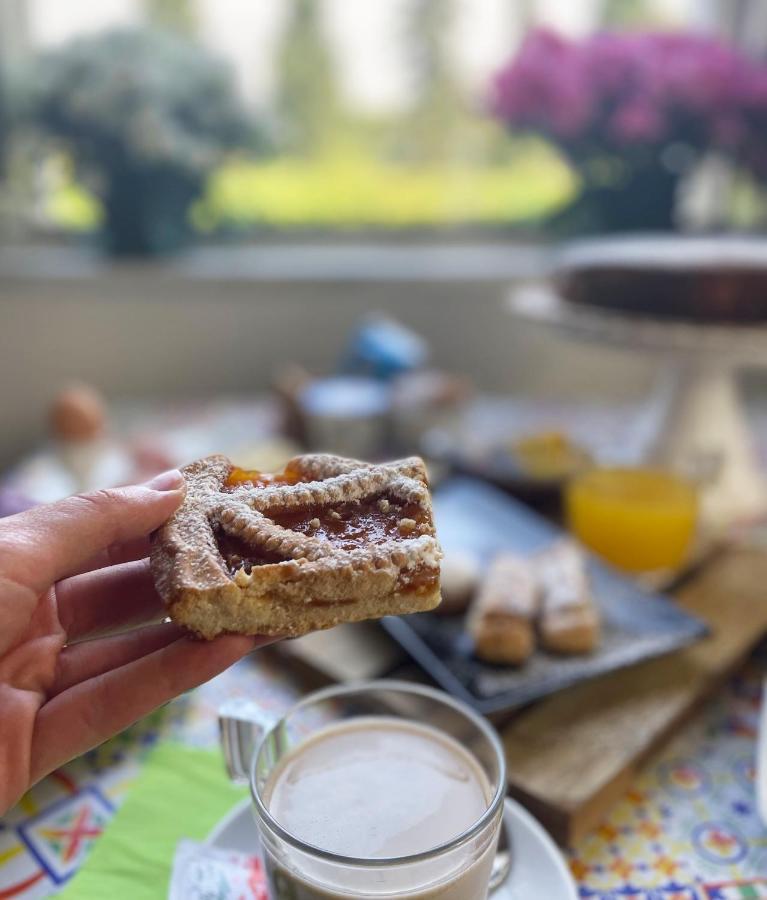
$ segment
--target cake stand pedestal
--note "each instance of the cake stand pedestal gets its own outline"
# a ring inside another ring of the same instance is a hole
[[[693,323],[654,319],[570,303],[549,286],[532,285],[514,290],[508,300],[508,308],[517,320],[556,330],[575,339],[653,354],[659,358],[661,373],[657,435],[649,460],[689,475],[702,483],[703,520],[715,530],[767,511],[767,486],[757,463],[745,411],[737,386],[737,369],[744,367],[764,367],[767,363],[767,327]]]

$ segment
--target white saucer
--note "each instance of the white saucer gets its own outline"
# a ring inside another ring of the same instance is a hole
[[[533,896],[550,900],[577,900],[578,894],[576,886],[560,852],[549,836],[532,816],[517,803],[506,798],[505,818],[511,841],[513,861],[510,875],[506,883],[491,895],[491,900],[530,900]],[[219,848],[251,853],[258,850],[259,836],[250,809],[250,800],[243,800],[217,824],[207,838],[208,843]]]

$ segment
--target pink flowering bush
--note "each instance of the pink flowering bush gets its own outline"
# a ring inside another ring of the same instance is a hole
[[[767,65],[712,37],[680,33],[598,33],[577,43],[546,29],[530,33],[517,55],[494,79],[490,98],[491,112],[511,129],[538,132],[557,144],[578,170],[583,180],[582,200],[592,204],[592,227],[611,229],[625,227],[673,228],[673,204],[679,180],[709,149],[720,150],[761,177],[767,174]]]

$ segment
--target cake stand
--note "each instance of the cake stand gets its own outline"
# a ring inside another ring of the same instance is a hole
[[[709,526],[717,529],[762,513],[767,509],[767,488],[756,459],[745,410],[740,397],[736,378],[739,367],[767,367],[767,326],[698,323],[656,319],[568,302],[549,285],[528,285],[513,291],[507,305],[515,318],[584,341],[652,354],[659,359],[661,376],[658,399],[659,420],[655,441],[647,460],[689,475],[702,483],[703,518]]]

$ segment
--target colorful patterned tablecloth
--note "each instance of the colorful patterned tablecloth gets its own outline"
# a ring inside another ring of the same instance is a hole
[[[767,828],[758,818],[755,806],[754,759],[765,659],[761,654],[693,721],[649,763],[625,798],[615,806],[607,820],[577,847],[571,857],[571,868],[581,887],[581,897],[603,900],[628,897],[646,900],[722,900],[732,898],[767,898]]]
[[[762,683],[767,655],[755,658],[684,731],[655,758],[606,821],[570,853],[570,864],[584,898],[599,900],[725,900],[767,897],[767,829],[756,816],[754,797],[754,752]],[[0,824],[0,898],[31,900],[55,894],[75,873],[127,792],[150,748],[165,736],[181,739],[195,746],[214,746],[217,740],[216,711],[222,699],[233,696],[255,697],[267,710],[283,710],[297,697],[298,687],[269,655],[259,653],[78,760],[51,775],[31,791]]]
[[[729,900],[767,897],[767,828],[757,818],[754,799],[754,753],[762,680],[767,668],[767,653],[758,656],[645,769],[625,798],[617,804],[606,821],[571,852],[569,861],[583,897],[603,900]],[[129,789],[149,749],[164,737],[174,737],[196,746],[214,746],[217,739],[216,710],[223,698],[239,695],[255,698],[268,709],[283,710],[297,697],[298,687],[267,653],[248,659],[78,760],[56,772],[34,788],[0,824],[0,897],[30,900],[55,894],[75,873]],[[571,428],[602,458],[608,458],[615,447],[629,447],[635,455],[649,431],[634,409],[613,410],[540,407],[505,402],[505,415],[492,415],[506,427],[512,419],[518,430],[554,425]],[[231,433],[225,411],[208,414],[201,429],[199,412],[189,417],[179,414],[180,425],[173,432],[188,459],[190,440],[199,453],[209,452],[208,444],[229,450],[222,437]],[[751,418],[761,459],[767,464],[767,413],[764,408]]]
[[[75,873],[122,800],[139,772],[143,760],[155,744],[164,738],[179,739],[192,746],[215,747],[218,741],[217,709],[225,699],[238,696],[256,697],[265,710],[284,711],[298,696],[298,687],[263,653],[242,661],[208,683],[171,703],[111,740],[52,774],[31,790],[0,823],[0,898],[19,898],[33,900],[55,894]]]

